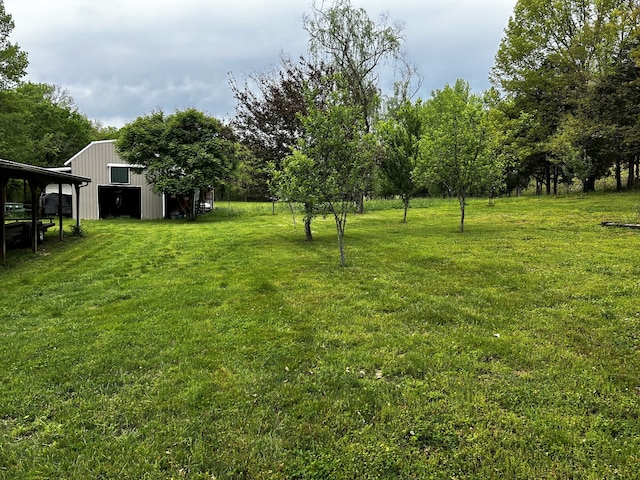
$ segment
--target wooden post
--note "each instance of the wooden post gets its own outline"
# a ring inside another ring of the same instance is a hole
[[[8,178],[4,177],[0,177],[0,247],[1,253],[0,257],[3,264],[6,260],[6,236],[5,225],[6,217],[5,213],[6,195],[6,191],[8,182]]]
[[[63,241],[64,237],[63,230],[63,216],[62,187],[62,183],[58,183],[58,205],[59,227],[59,241]]]
[[[37,184],[35,180],[29,180],[29,185],[31,192],[31,212],[32,210],[31,219],[31,235],[32,249],[34,254],[37,253],[38,243],[37,206],[36,204],[37,200],[36,198]]]
[[[77,184],[74,184],[76,195],[76,231],[79,232],[80,230],[80,185],[76,183]]]

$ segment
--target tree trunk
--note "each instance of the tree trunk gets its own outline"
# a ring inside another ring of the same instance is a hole
[[[305,215],[304,222],[305,236],[307,241],[312,241],[313,239],[311,227],[311,218]]]
[[[338,240],[341,267],[346,267],[346,257],[344,247],[344,231],[345,227],[346,217],[341,220],[339,216],[334,214],[336,225]]]
[[[616,161],[615,167],[616,185],[616,191],[619,192],[622,190],[622,164],[621,166],[622,161],[619,157]]]
[[[304,204],[304,208],[305,212],[304,221],[305,236],[307,241],[312,241],[313,239],[311,227],[313,216],[313,208],[311,204]]]
[[[460,224],[460,233],[464,233],[464,229],[465,211],[466,198],[464,196],[459,198],[460,208],[461,213]]]
[[[551,168],[549,164],[547,164],[546,169],[546,193],[548,196],[551,195]]]
[[[407,197],[403,197],[404,212],[403,219],[402,223],[406,223],[408,207],[409,207],[410,200],[411,199]]]
[[[342,267],[346,267],[346,258],[344,248],[344,241],[343,236],[344,234],[339,231],[338,234],[338,240],[340,256],[340,262]]]
[[[194,191],[190,191],[189,196],[189,217],[188,217],[190,221],[194,221],[196,218],[195,194],[195,192]]]
[[[358,195],[357,193],[356,206],[356,210],[358,214],[363,214],[364,212],[364,194],[359,193]]]
[[[627,183],[627,187],[628,189],[632,189],[634,187],[635,183],[635,174],[637,159],[636,157],[632,157],[634,158],[629,158],[628,174]]]

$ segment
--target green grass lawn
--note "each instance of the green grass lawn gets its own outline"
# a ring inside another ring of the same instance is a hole
[[[405,225],[391,202],[371,203],[368,214],[350,217],[345,236],[348,268],[340,268],[333,218],[313,220],[315,242],[305,243],[302,222],[295,228],[284,205],[271,216],[271,205],[225,204],[197,221],[84,221],[85,238],[69,237],[61,244],[52,229],[41,252],[10,251],[6,265],[0,267],[0,478],[203,478],[298,479],[369,478],[566,478],[587,479],[640,478],[640,231],[601,228],[600,221],[634,221],[640,197],[636,194],[501,199],[492,208],[479,199],[468,205],[465,234],[459,234],[457,202],[416,201]]]

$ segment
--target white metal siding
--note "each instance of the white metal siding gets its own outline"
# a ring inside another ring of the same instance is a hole
[[[115,149],[114,140],[93,142],[64,164],[70,165],[73,174],[90,178],[92,182],[87,186],[80,189],[80,219],[99,219],[98,190],[99,186],[111,185],[108,164],[121,164],[125,163],[118,155]],[[153,193],[143,174],[137,174],[132,171],[130,175],[130,186],[141,186],[141,219],[157,219],[163,217],[163,201],[161,195]],[[75,218],[76,212],[75,206],[76,204],[75,191],[73,197],[74,206],[73,213]]]

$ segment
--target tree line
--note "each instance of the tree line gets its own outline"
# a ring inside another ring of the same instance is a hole
[[[497,53],[490,80],[504,95],[499,107],[506,117],[505,131],[510,132],[504,143],[515,160],[509,171],[509,186],[521,185],[533,177],[539,190],[546,188],[547,193],[556,193],[560,184],[580,180],[586,193],[595,189],[595,181],[614,172],[617,190],[623,189],[622,170],[627,169],[626,187],[637,186],[639,174],[640,139],[639,134],[640,83],[638,61],[640,57],[640,38],[638,28],[640,5],[637,0],[518,0]]]
[[[560,186],[581,182],[584,192],[594,191],[596,180],[615,174],[617,190],[623,189],[622,172],[627,171],[626,187],[635,187],[640,173],[638,141],[640,97],[639,69],[640,51],[638,27],[639,2],[632,0],[518,0],[502,41],[491,73],[492,89],[475,94],[463,79],[434,91],[429,99],[413,99],[411,92],[416,70],[402,53],[402,28],[384,17],[376,24],[363,9],[354,8],[348,0],[337,0],[326,9],[314,3],[303,24],[309,35],[309,59],[282,59],[279,71],[252,76],[241,86],[232,78],[231,85],[238,104],[234,127],[263,168],[262,195],[274,197],[303,206],[306,237],[311,239],[310,221],[318,213],[334,214],[343,264],[343,236],[348,212],[361,208],[363,195],[397,195],[404,201],[404,221],[411,198],[418,192],[458,197],[460,208],[460,231],[464,230],[466,198],[475,194],[492,195],[524,189],[534,180],[538,193],[557,193]],[[383,96],[377,84],[379,68],[386,62],[393,62],[403,73],[391,95]]]
[[[46,167],[58,167],[93,140],[113,138],[117,135],[117,129],[103,126],[98,122],[93,122],[80,112],[69,93],[57,85],[21,81],[26,75],[29,62],[27,53],[22,50],[18,44],[11,42],[10,37],[15,25],[11,15],[5,11],[4,2],[0,0],[0,158],[13,161]],[[9,181],[8,197],[15,199],[23,198],[23,183]]]
[[[45,165],[59,165],[91,140],[106,136],[116,137],[120,154],[132,163],[143,166],[156,191],[191,194],[211,184],[233,196],[253,200],[278,199],[301,207],[307,239],[312,239],[311,222],[317,214],[334,216],[342,264],[345,260],[343,238],[349,212],[363,211],[365,196],[400,196],[404,205],[404,222],[412,197],[424,194],[454,196],[460,204],[460,231],[464,230],[465,208],[468,196],[510,193],[535,184],[538,193],[556,194],[561,186],[580,182],[585,193],[595,189],[595,181],[613,174],[617,189],[636,187],[640,173],[640,78],[639,1],[631,0],[518,0],[499,46],[490,76],[492,89],[475,93],[462,78],[435,91],[427,99],[414,98],[420,83],[419,69],[404,54],[402,25],[383,15],[376,21],[348,0],[313,2],[302,23],[308,35],[308,54],[293,60],[284,54],[272,71],[254,73],[240,83],[231,75],[229,84],[236,101],[236,115],[228,125],[193,109],[168,115],[154,111],[116,130],[95,125],[78,112],[68,94],[54,86],[20,83],[28,65],[26,54],[8,40],[13,24],[0,1],[0,52],[8,61],[0,62],[0,156]],[[393,92],[381,92],[378,80],[383,67],[399,72]]]

